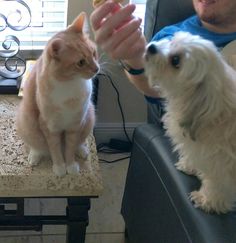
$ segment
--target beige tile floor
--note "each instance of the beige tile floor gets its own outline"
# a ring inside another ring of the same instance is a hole
[[[88,232],[87,236],[86,243],[124,243],[124,222],[122,217],[120,213],[122,197],[124,188],[125,180],[126,175],[128,166],[128,159],[111,164],[107,164],[103,163],[101,165],[104,184],[104,191],[102,196],[98,199],[94,199],[92,202],[92,208],[90,214],[90,224],[87,231]],[[105,156],[105,158],[111,160],[118,157],[113,155],[114,156]],[[92,237],[98,237],[96,241]],[[102,156],[104,159],[104,155]],[[125,155],[119,156],[120,157]]]
[[[128,165],[128,159],[111,164],[101,163],[101,169],[104,185],[104,190],[102,195],[98,198],[91,200],[91,209],[89,212],[89,225],[87,229],[86,243],[124,243],[124,222],[122,217],[120,214],[121,203]],[[0,243],[65,243],[65,238],[66,228],[63,226],[48,226],[44,228],[43,232],[0,232]],[[33,213],[36,211],[42,213],[46,213],[49,209],[51,214],[52,214],[53,209],[57,215],[59,212],[64,213],[65,200],[61,199],[57,199],[57,202],[47,199],[35,200],[37,199],[32,199],[26,202],[26,210],[29,213]],[[109,155],[99,154],[99,157],[102,158],[111,160],[117,158],[117,155]],[[125,155],[119,155],[120,157]]]

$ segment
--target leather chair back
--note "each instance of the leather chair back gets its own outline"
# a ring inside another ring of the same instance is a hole
[[[194,8],[193,10],[192,0],[147,0],[146,7],[145,18],[144,31],[147,41],[150,41],[155,34],[157,32],[164,27],[168,25],[174,24],[179,22],[194,14]],[[154,104],[150,104],[149,102],[148,107],[148,115],[147,119],[148,123],[160,123],[162,113],[156,108],[158,107]]]
[[[146,7],[144,32],[146,37],[149,42],[150,40],[154,34],[164,27],[168,25],[174,24],[185,19],[185,18],[189,17],[194,14],[194,10],[192,4],[192,0],[147,0]]]

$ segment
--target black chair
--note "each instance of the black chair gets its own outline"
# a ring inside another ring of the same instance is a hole
[[[126,229],[126,237],[128,243],[232,243],[236,242],[236,213],[232,212],[224,215],[208,214],[199,209],[194,208],[188,197],[190,192],[199,188],[200,183],[195,177],[184,174],[176,170],[174,164],[178,159],[178,155],[172,152],[172,146],[161,125],[155,105],[149,103],[148,108],[148,124],[143,125],[135,129],[133,140],[133,145],[122,204],[121,212],[125,221]],[[150,40],[154,33],[162,27],[179,21],[193,14],[193,9],[191,4],[192,0],[148,0],[146,13],[145,32],[147,39]]]

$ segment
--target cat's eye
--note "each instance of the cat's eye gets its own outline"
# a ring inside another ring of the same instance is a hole
[[[180,65],[181,59],[180,55],[176,54],[178,55],[174,55],[170,57],[170,62],[173,67],[178,69],[179,67],[180,69]]]
[[[82,59],[78,61],[77,64],[79,67],[83,67],[86,63],[86,60],[84,59]]]
[[[93,57],[96,58],[97,58],[97,52],[95,50],[93,53]]]

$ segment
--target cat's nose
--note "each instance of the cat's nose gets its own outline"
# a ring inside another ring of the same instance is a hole
[[[100,67],[99,63],[96,62],[95,61],[91,67],[91,71],[95,74],[99,72],[100,68]]]
[[[152,44],[148,45],[147,50],[147,54],[152,55],[159,53],[158,52],[158,48],[157,47],[154,43],[150,43]]]
[[[100,69],[98,66],[96,67],[95,67],[93,71],[95,72],[93,73],[98,73]]]

